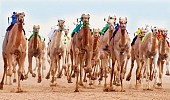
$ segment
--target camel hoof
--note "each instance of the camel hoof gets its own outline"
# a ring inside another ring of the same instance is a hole
[[[113,81],[113,85],[116,85],[116,81]]]
[[[116,91],[112,88],[114,87],[110,87],[108,91],[112,92]]]
[[[38,79],[38,83],[41,83],[41,80],[42,82],[41,75]]]
[[[59,74],[58,73],[57,78],[61,78],[61,74]]]
[[[89,84],[90,86],[94,84],[92,83],[91,81]]]
[[[36,77],[36,74],[34,73],[33,72],[32,77]]]
[[[21,76],[20,80],[22,80],[22,82],[25,78],[23,74],[21,74]],[[13,81],[15,84],[14,80],[16,80],[15,78]]]
[[[23,79],[27,80],[28,79],[28,75],[25,75],[25,78]]]
[[[127,77],[126,76],[126,81],[130,81],[131,77],[131,75],[129,73]]]
[[[85,79],[83,79],[83,82],[87,82],[87,80]]]
[[[84,83],[80,81],[79,84],[81,86],[85,86],[82,84]]]
[[[157,86],[162,87],[162,83],[157,83]]]
[[[56,78],[52,77],[51,83],[54,83],[55,79]]]
[[[75,78],[75,73],[73,73],[72,76],[72,78]]]
[[[165,75],[170,76],[169,70],[168,72],[167,70]]]
[[[0,86],[0,90],[3,90],[3,84],[1,82]]]
[[[19,89],[18,87],[18,91],[17,89],[16,93],[20,93],[23,92],[20,87]]]
[[[65,72],[64,75],[67,76],[67,72]]]
[[[44,78],[49,79],[50,79],[50,74],[47,74],[48,75]]]
[[[120,92],[125,92],[124,88],[123,90],[122,88]]]
[[[104,79],[101,77],[100,76],[99,81],[102,81]]]
[[[77,89],[73,92],[79,92],[79,90]]]
[[[116,86],[120,86],[121,84],[120,83],[116,83]]]
[[[70,80],[68,80],[68,83],[74,83]]]
[[[103,92],[109,92],[109,88],[107,87],[103,89]]]
[[[16,79],[13,79],[13,83],[16,83]]]

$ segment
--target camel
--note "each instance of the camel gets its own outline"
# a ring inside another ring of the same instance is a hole
[[[143,77],[142,78],[146,76],[147,86],[146,88],[149,90],[150,88],[150,81],[154,80],[153,79],[153,75],[155,76],[155,80],[154,85],[158,83],[158,72],[159,74],[158,70],[159,71],[157,67],[158,53],[158,42],[157,38],[158,34],[158,29],[159,28],[156,27],[152,28],[152,32],[147,34],[145,40],[143,40],[142,44],[141,44],[139,57],[140,61],[140,66],[141,66],[139,70],[139,72],[143,71],[141,70],[144,69]],[[154,70],[152,66],[154,65]],[[154,71],[154,75],[153,73]]]
[[[157,65],[158,63],[159,73],[159,79],[160,81],[157,85],[162,87],[162,77],[164,65],[164,63],[168,62],[169,59],[167,58],[170,58],[169,56],[170,52],[170,50],[169,46],[167,42],[167,38],[168,30],[164,29],[159,29],[158,31],[161,33],[158,35],[161,35],[157,38],[159,38],[158,49],[159,55]]]
[[[140,82],[139,77],[139,68],[140,70],[139,66],[140,67],[139,63],[140,65],[139,53],[140,49],[139,51],[140,47],[140,46],[142,42],[142,40],[146,33],[146,30],[144,28],[140,28],[139,27],[138,32],[137,38],[135,42],[131,44],[131,67],[129,72],[126,78],[127,81],[130,81],[132,72],[134,65],[135,59],[137,64],[136,75],[136,86],[139,79]]]
[[[122,19],[120,16],[119,21],[120,26],[116,34],[115,33],[115,37],[111,39],[111,44],[110,42],[111,47],[111,51],[112,63],[111,75],[110,84],[110,90],[113,90],[113,80],[112,82],[113,76],[113,72],[116,77],[117,77],[117,78],[118,83],[120,79],[121,85],[121,91],[123,92],[125,91],[123,87],[123,81],[126,71],[127,64],[129,59],[130,59],[130,54],[131,48],[130,43],[130,39],[127,32],[126,28],[127,22],[127,17],[123,18]],[[117,66],[115,69],[115,64],[117,60]],[[117,72],[116,70],[117,68]]]
[[[95,80],[97,79],[98,75],[98,69],[100,66],[100,32],[99,34],[100,30],[101,29],[93,29],[93,42],[94,40],[93,45],[93,49],[92,64],[93,70],[92,79]]]
[[[63,20],[58,20],[58,30],[54,31],[53,36],[51,39],[51,41],[48,48],[50,60],[50,68],[48,73],[47,74],[46,79],[49,79],[50,77],[50,72],[52,76],[51,84],[52,82],[52,85],[56,85],[54,83],[55,79],[55,75],[58,67],[58,72],[60,72],[60,59],[62,55],[63,59],[62,57],[64,63],[65,61],[65,60],[63,56],[64,48],[64,43],[63,39],[64,35],[62,32],[64,31],[64,25],[65,21]],[[64,64],[61,65],[65,66]]]
[[[37,75],[33,72],[32,67],[32,57],[38,57],[38,63],[39,61],[38,66],[38,82],[39,84],[42,80],[41,73],[42,57],[42,42],[38,35],[39,35],[39,31],[40,27],[39,25],[34,25],[33,28],[33,35],[30,39],[28,43],[28,63],[29,61],[28,71],[26,75],[26,78],[28,78],[28,74],[31,73],[33,78],[34,77]]]
[[[42,78],[44,78],[44,70],[46,70],[46,62],[45,64],[46,59],[45,55],[46,49],[45,41],[42,41],[42,45],[41,43],[42,47],[42,55],[41,53],[42,57],[42,65],[41,63],[42,67]],[[36,68],[38,68],[39,64],[39,59],[40,58],[36,57],[36,65],[34,69],[33,70],[34,72],[39,69]]]
[[[74,65],[74,70],[76,78],[76,85],[75,92],[79,92],[78,85],[79,83],[82,87],[83,83],[82,78],[83,68],[84,66],[84,69],[85,73],[89,73],[89,83],[90,81],[89,85],[92,85],[91,77],[92,69],[91,62],[93,50],[93,43],[92,36],[89,26],[88,27],[90,15],[88,13],[87,15],[83,14],[82,14],[81,18],[83,23],[83,25],[79,32],[78,33],[73,35],[72,39],[71,48],[74,62],[73,67]],[[78,82],[79,73],[80,73],[80,82]],[[79,72],[79,68],[78,66],[80,63],[80,72]]]
[[[110,68],[110,55],[111,57],[110,50],[110,40],[112,36],[115,29],[116,23],[116,16],[111,17],[110,15],[108,18],[107,25],[108,23],[108,29],[104,34],[100,36],[100,55],[101,65],[100,70],[99,85],[101,80],[102,82],[103,77],[103,73],[105,78],[104,88],[106,88],[106,84],[107,72],[108,64]]]
[[[63,69],[64,69],[65,73],[65,77],[66,75],[68,77],[71,64],[70,53],[71,46],[70,45],[70,41],[71,43],[69,35],[68,32],[69,34],[69,29],[64,29],[65,34],[62,36],[64,36],[62,41],[63,43],[62,42],[63,46],[63,52],[62,59],[63,63],[62,61],[63,65],[62,68],[59,72],[59,77],[61,77]],[[68,80],[69,83],[73,83],[72,82]]]
[[[3,89],[4,79],[5,75],[11,77],[12,75],[12,58],[15,54],[16,58],[15,61],[16,59],[19,68],[18,69],[18,81],[17,92],[22,92],[20,81],[22,79],[23,81],[24,77],[24,74],[23,76],[24,70],[24,65],[26,54],[26,39],[24,35],[23,29],[24,19],[25,15],[23,11],[23,13],[17,13],[17,22],[10,31],[9,33],[7,31],[6,36],[7,36],[7,34],[9,35],[8,38],[6,37],[5,38],[3,42],[3,48],[2,52],[4,64],[4,71],[1,83],[0,84],[0,89]],[[7,68],[7,67],[9,67],[8,71]]]

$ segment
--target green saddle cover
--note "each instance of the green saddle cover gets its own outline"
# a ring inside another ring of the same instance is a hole
[[[45,38],[40,36],[38,33],[38,36],[42,42],[45,41]],[[35,34],[35,32],[33,32],[33,33],[28,40],[29,42],[31,39]]]
[[[103,26],[103,28],[100,32],[100,35],[104,35],[104,34],[108,29],[109,28],[107,23],[104,28]]]

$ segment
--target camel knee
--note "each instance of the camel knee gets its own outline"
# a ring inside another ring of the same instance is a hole
[[[79,49],[77,47],[75,50],[76,55],[80,54],[79,53]]]

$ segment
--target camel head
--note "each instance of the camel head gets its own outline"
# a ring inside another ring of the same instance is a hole
[[[167,29],[159,28],[158,31],[158,35],[162,38],[160,39],[166,40],[168,31]]]
[[[60,19],[59,21],[58,19],[58,25],[60,30],[63,30],[64,28],[65,20]]]
[[[34,25],[33,28],[33,33],[34,31],[37,35],[39,32],[40,26],[38,25]]]
[[[114,29],[116,22],[116,16],[111,17],[113,16],[109,16],[108,19],[108,21],[107,21],[109,29],[112,30]]]
[[[17,22],[20,24],[24,23],[24,21],[25,13],[23,12],[21,13],[17,13],[16,17],[17,15]]]
[[[121,30],[126,30],[127,21],[127,17],[123,18],[120,17],[119,20],[119,22]]]
[[[155,37],[159,36],[158,35],[158,28],[156,27],[155,27],[151,28],[154,38]]]
[[[69,33],[69,28],[65,29],[64,30],[66,37]]]
[[[100,32],[99,34],[100,30],[101,29],[93,29],[93,36],[97,38],[98,37],[100,36]]]
[[[89,22],[90,16],[89,14],[85,15],[86,14],[82,14],[81,18],[84,26],[88,26]]]
[[[138,28],[139,32],[138,31],[138,36],[142,39],[145,35],[146,32],[147,34],[147,30],[142,27],[143,28]]]

